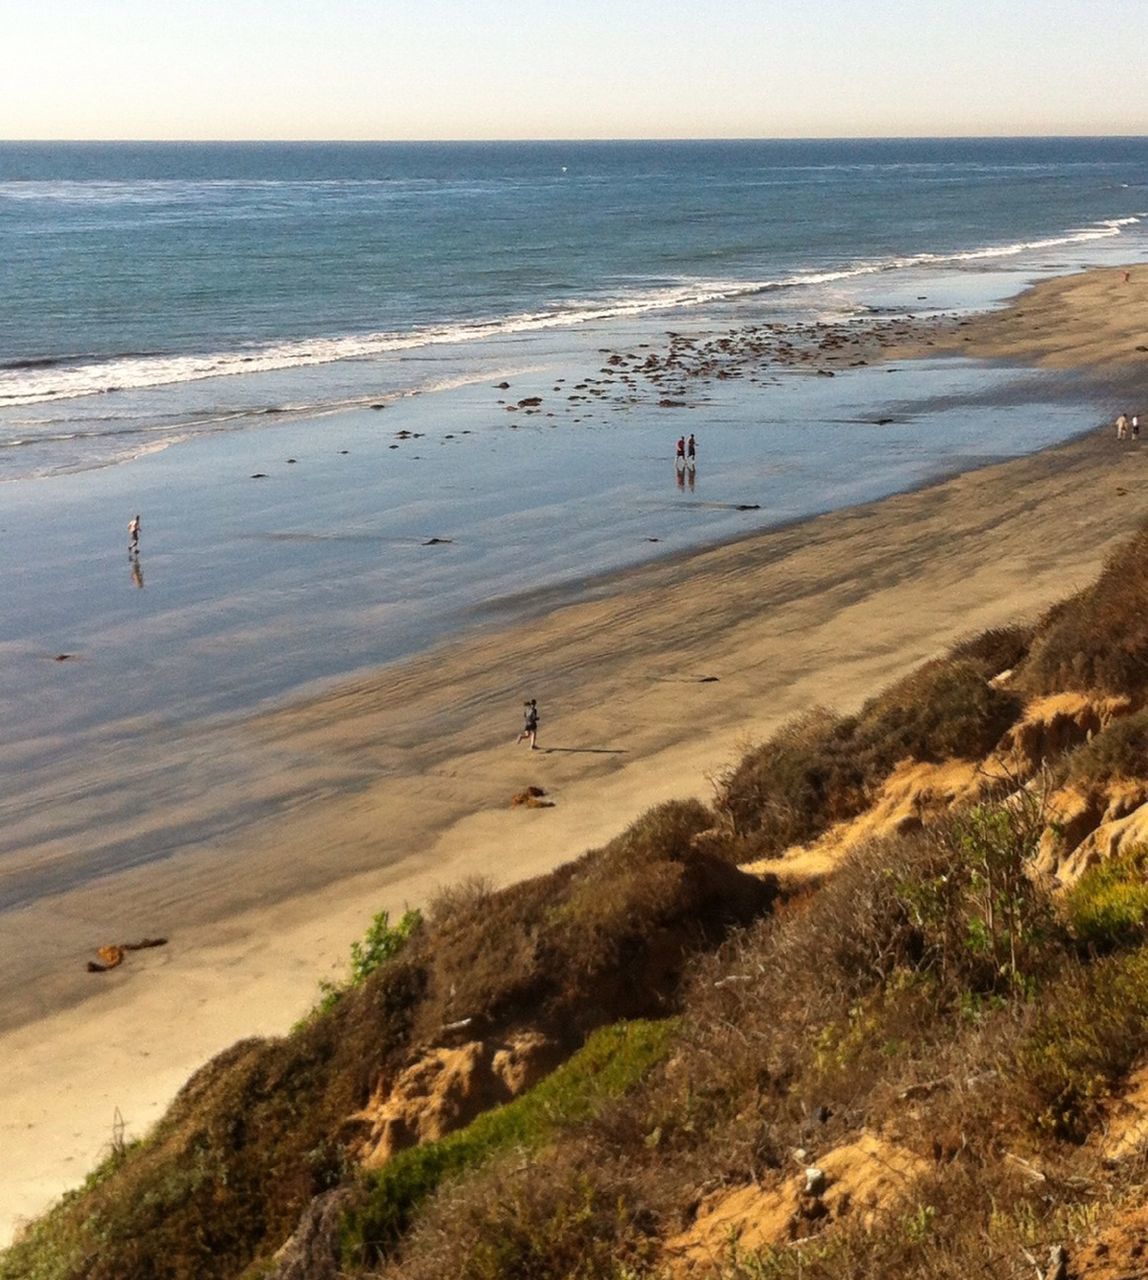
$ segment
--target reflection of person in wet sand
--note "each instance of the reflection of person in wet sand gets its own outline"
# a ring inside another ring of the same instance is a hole
[[[686,467],[676,464],[675,467],[676,485],[679,490],[684,490],[686,478]]]
[[[129,533],[129,553],[138,553],[141,527],[140,515],[136,513],[129,523],[128,529]]]
[[[691,464],[686,468],[686,477],[688,484],[688,488],[692,493],[695,489],[696,479],[696,467]]]
[[[521,742],[525,739],[529,739],[532,751],[537,749],[536,739],[539,720],[539,715],[536,700],[532,698],[524,702],[524,726],[516,740],[516,744]]]
[[[144,588],[144,582],[138,553],[131,555],[131,579],[134,586],[139,589]]]

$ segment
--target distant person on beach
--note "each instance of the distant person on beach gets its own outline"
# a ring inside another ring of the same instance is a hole
[[[1138,414],[1133,414],[1131,418],[1131,426],[1130,430],[1131,434],[1131,439],[1135,441],[1139,439],[1140,427],[1139,418]]]
[[[539,719],[539,714],[536,701],[533,697],[524,703],[524,726],[516,740],[516,744],[521,742],[525,739],[529,739],[532,750],[537,749],[536,741]]]
[[[141,527],[140,515],[136,513],[129,523],[128,529],[129,533],[129,553],[138,552]]]
[[[680,461],[684,460],[685,456],[686,444],[685,437],[683,436],[678,439],[676,446],[676,459]]]
[[[1127,433],[1127,416],[1122,412],[1116,419],[1115,423],[1116,431],[1116,439],[1121,440],[1126,439]]]
[[[691,464],[695,462],[696,458],[696,444],[694,435],[691,433],[688,438],[686,448],[687,459]]]

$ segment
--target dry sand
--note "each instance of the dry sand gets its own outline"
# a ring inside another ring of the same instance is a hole
[[[313,1002],[319,977],[339,975],[350,942],[381,907],[397,912],[469,873],[501,884],[545,870],[614,835],[645,808],[672,797],[711,796],[711,776],[786,717],[820,703],[846,710],[964,634],[1033,614],[1093,578],[1110,548],[1148,514],[1147,445],[1118,447],[1106,429],[1045,453],[960,476],[924,489],[643,569],[589,587],[584,601],[539,612],[531,626],[482,629],[420,658],[248,724],[249,749],[278,758],[312,799],[287,814],[165,863],[141,868],[31,908],[18,921],[26,945],[5,954],[5,987],[24,996],[5,1004],[0,1056],[6,1094],[0,1121],[0,1238],[84,1175],[110,1142],[118,1113],[129,1135],[145,1132],[195,1066],[242,1035],[280,1033]],[[146,935],[168,934],[165,948],[132,953],[123,968],[98,976],[82,971],[92,947]],[[1083,298],[1104,312],[1122,273],[1097,273],[1095,283],[1051,282],[1041,308]],[[1007,313],[979,320],[956,336],[975,336],[977,354],[993,354],[994,330],[1011,353]],[[513,745],[525,695],[540,699],[540,751]],[[530,783],[546,788],[555,808],[510,809],[509,797]],[[1091,342],[1098,320],[1078,328]]]
[[[935,350],[948,350],[969,356],[1008,360],[1059,369],[1085,369],[1109,376],[1148,375],[1148,265],[1136,265],[1126,268],[1099,269],[1044,281],[1022,294],[1007,308],[980,316],[935,342]],[[1114,405],[1114,415],[1122,407],[1133,409],[1135,405]]]

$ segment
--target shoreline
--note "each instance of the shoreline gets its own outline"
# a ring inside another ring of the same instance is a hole
[[[0,1237],[83,1176],[109,1142],[117,1108],[130,1136],[144,1132],[197,1065],[241,1035],[280,1033],[316,1000],[318,979],[342,974],[349,946],[379,908],[395,914],[467,874],[485,874],[500,885],[544,871],[615,835],[641,811],[667,798],[709,794],[708,778],[787,717],[819,703],[847,710],[963,635],[1037,612],[1093,577],[1106,552],[1148,513],[1148,499],[1126,482],[1145,461],[1138,447],[1118,452],[1106,429],[1090,428],[1068,443],[901,493],[605,576],[601,586],[511,629],[489,623],[363,680],[343,681],[323,694],[259,715],[235,731],[252,750],[271,752],[300,788],[321,798],[176,858],[134,869],[23,909],[23,930],[36,944],[12,959],[0,1030],[12,1108],[0,1131],[9,1160],[0,1181]],[[89,977],[82,964],[95,945],[169,933],[169,946],[131,955],[121,970]],[[544,719],[538,754],[511,747],[522,691],[538,695]],[[556,808],[530,811],[509,809],[510,795],[529,784],[545,786]]]

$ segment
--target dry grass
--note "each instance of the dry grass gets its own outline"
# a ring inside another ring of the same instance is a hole
[[[739,871],[717,855],[694,847],[693,838],[713,824],[713,816],[701,803],[671,802],[651,810],[608,845],[548,874],[496,893],[475,881],[439,899],[432,910],[427,937],[429,996],[419,1015],[420,1034],[431,1039],[441,1026],[468,1019],[468,1036],[517,1019],[554,1029],[575,1042],[592,1026],[626,1017],[644,1016],[668,1005],[687,956],[769,908],[772,887]]]
[[[1141,701],[1148,692],[1148,529],[1143,529],[1110,558],[1097,582],[1054,608],[1040,621],[1030,653],[1018,672],[1018,687],[1029,693],[1040,694],[1077,690],[1129,696]]]
[[[732,1240],[727,1259],[709,1274],[735,1280],[886,1275],[930,1280],[1034,1274],[1028,1259],[1083,1232],[1120,1179],[1077,1143],[1100,1122],[1104,1100],[1148,1047],[1148,948],[1093,964],[1083,957],[1038,891],[1019,888],[1017,970],[1007,970],[983,947],[984,874],[1007,836],[1020,859],[1031,851],[1032,827],[1011,808],[991,806],[940,831],[871,847],[813,898],[751,927],[697,964],[676,1053],[637,1091],[554,1148],[526,1162],[510,1161],[443,1189],[383,1274],[387,1280],[575,1276],[663,1280],[658,1241],[688,1226],[701,1194],[718,1187],[770,1182],[793,1171],[792,1149],[826,1152],[866,1128],[894,1134],[931,1167],[875,1233],[849,1218],[804,1244],[741,1254]]]
[[[1135,780],[1143,778],[1148,767],[1148,707],[1113,722],[1070,756],[1064,764],[1065,779],[1079,788],[1099,787],[1116,780]]]
[[[950,651],[948,657],[955,662],[969,662],[975,664],[988,680],[1016,667],[1028,653],[1036,631],[1032,626],[1018,625],[993,628],[959,641]]]
[[[813,839],[836,822],[856,816],[871,802],[877,788],[900,760],[939,761],[952,758],[977,759],[987,754],[1021,713],[1016,695],[993,688],[986,679],[986,661],[944,659],[929,663],[864,705],[856,717],[843,718],[821,709],[789,722],[763,746],[756,748],[718,780],[716,807],[740,843],[740,860],[776,854],[791,845]]]

